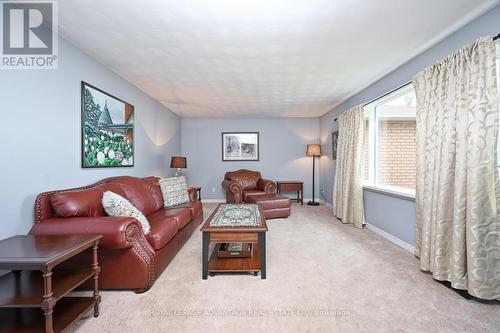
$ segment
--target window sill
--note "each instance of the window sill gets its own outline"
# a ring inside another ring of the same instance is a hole
[[[415,199],[415,190],[401,188],[397,187],[377,185],[373,184],[363,184],[363,188],[370,191],[387,195],[408,200],[414,201]]]

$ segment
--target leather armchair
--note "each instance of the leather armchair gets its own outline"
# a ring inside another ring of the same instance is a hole
[[[274,181],[268,180],[262,178],[260,173],[261,172],[243,169],[226,173],[223,182],[221,184],[226,193],[226,203],[242,203],[246,202],[246,198],[250,196],[275,193],[276,188],[276,184]]]

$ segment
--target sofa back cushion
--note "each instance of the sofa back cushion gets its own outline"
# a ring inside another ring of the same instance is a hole
[[[67,191],[57,192],[50,196],[50,203],[54,212],[57,217],[91,217],[104,216],[106,215],[103,208],[101,200],[102,200],[103,192],[107,191],[111,191],[119,194],[124,195],[121,186],[117,184],[105,183],[100,185],[86,189],[80,189]]]
[[[226,173],[225,179],[228,180],[237,182],[242,188],[242,190],[252,190],[257,189],[258,182],[261,178],[260,172],[243,169],[240,170]]]
[[[124,194],[125,195],[121,195],[128,200],[135,207],[140,211],[146,216],[156,211],[163,206],[158,207],[158,198],[155,199],[154,191],[152,189],[152,183],[149,181],[141,178],[124,176],[125,177],[117,177],[112,180],[111,183],[120,185]]]

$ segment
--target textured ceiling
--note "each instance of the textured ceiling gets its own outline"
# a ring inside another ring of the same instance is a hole
[[[291,116],[306,117],[319,116],[369,84],[496,4],[498,0],[345,0],[204,0],[171,1],[109,0],[60,0],[59,5],[59,31],[63,36],[179,115],[189,117],[244,116]]]

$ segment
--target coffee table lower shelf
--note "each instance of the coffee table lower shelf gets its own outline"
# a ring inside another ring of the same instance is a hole
[[[208,266],[208,272],[211,273],[243,272],[252,272],[255,274],[261,271],[259,246],[258,243],[253,243],[253,254],[251,257],[243,258],[238,258],[230,257],[228,258],[218,257],[217,252],[217,245],[211,255]]]
[[[0,322],[2,323],[0,327],[0,333],[8,332],[27,333],[45,332],[45,321],[44,312],[38,307],[33,307],[29,308],[0,308]],[[93,297],[64,297],[55,304],[53,311],[54,315],[53,320],[53,325],[54,333],[63,332],[88,313],[93,309],[96,302]]]

